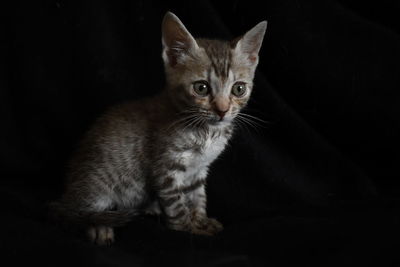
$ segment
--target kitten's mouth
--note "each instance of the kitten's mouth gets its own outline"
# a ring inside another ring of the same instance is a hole
[[[229,119],[225,117],[223,118],[218,117],[214,117],[209,119],[209,124],[213,126],[221,126],[225,125],[231,121]]]
[[[209,124],[212,125],[219,125],[222,121],[221,120],[213,119],[209,121]]]

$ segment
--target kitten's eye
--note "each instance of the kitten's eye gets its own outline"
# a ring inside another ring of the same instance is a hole
[[[240,97],[244,95],[246,91],[246,84],[242,82],[237,82],[239,83],[235,83],[232,88],[232,94],[237,97]]]
[[[194,92],[198,95],[203,97],[208,95],[210,90],[210,88],[207,82],[205,81],[198,81],[193,84],[193,86]]]

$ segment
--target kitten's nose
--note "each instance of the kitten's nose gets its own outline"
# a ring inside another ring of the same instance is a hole
[[[215,112],[220,118],[221,121],[230,108],[230,104],[229,99],[220,96],[216,96],[213,102],[213,108]]]
[[[216,109],[215,111],[220,118],[220,120],[222,120],[229,109],[223,110]]]

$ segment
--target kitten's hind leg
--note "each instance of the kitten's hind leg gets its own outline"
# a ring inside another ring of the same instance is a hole
[[[87,230],[87,234],[90,240],[94,243],[98,245],[111,245],[114,241],[114,231],[112,227],[100,226],[92,226]]]

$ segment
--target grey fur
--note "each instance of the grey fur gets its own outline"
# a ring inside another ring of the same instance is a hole
[[[166,88],[160,94],[150,98],[130,102],[113,107],[98,119],[83,139],[71,160],[65,192],[60,200],[52,205],[53,217],[69,222],[87,226],[89,238],[98,244],[107,244],[115,240],[112,227],[122,225],[141,212],[162,215],[165,219],[167,226],[172,229],[186,231],[197,234],[212,235],[222,230],[222,224],[215,220],[207,217],[205,183],[209,166],[223,150],[232,133],[234,126],[233,121],[241,108],[245,106],[250,96],[255,69],[258,62],[258,53],[265,30],[266,23],[257,26],[235,42],[227,42],[203,39],[195,40],[175,15],[168,11],[163,22],[163,53],[167,82]],[[210,93],[205,97],[198,97],[193,90],[193,82],[204,79],[210,86]],[[246,83],[247,91],[241,98],[231,94],[231,87],[238,81]],[[225,117],[216,116],[217,108],[228,107]],[[247,34],[252,38],[251,42],[246,39]],[[252,50],[251,43],[255,44]]]

